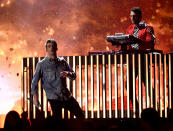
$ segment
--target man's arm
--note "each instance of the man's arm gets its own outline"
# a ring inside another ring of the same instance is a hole
[[[64,71],[60,73],[61,77],[68,77],[72,80],[74,80],[76,78],[76,74],[68,64],[63,58],[64,65],[65,67],[65,71]]]
[[[40,63],[37,63],[37,64],[34,76],[32,80],[31,87],[31,93],[33,96],[33,103],[34,105],[39,106],[40,104],[38,100],[38,81],[40,80],[41,74],[41,70]]]
[[[149,26],[148,26],[146,30],[146,38],[143,42],[143,44],[145,44],[147,48],[151,48],[150,49],[154,48],[154,39],[152,35],[153,33],[154,35],[154,31],[153,27]]]

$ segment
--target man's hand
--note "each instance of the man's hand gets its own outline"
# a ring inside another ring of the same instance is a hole
[[[39,101],[38,100],[38,96],[39,95],[35,94],[33,96],[33,104],[37,107],[41,106],[40,105]]]
[[[141,44],[142,43],[142,39],[141,41],[140,39],[135,37],[136,36],[130,35],[130,39],[135,43]]]
[[[60,77],[64,78],[70,76],[71,74],[71,73],[67,71],[64,71],[60,73]]]

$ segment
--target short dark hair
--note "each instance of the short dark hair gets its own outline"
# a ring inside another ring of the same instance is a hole
[[[47,44],[50,43],[52,43],[56,48],[57,46],[57,42],[53,39],[48,39],[45,44],[45,48],[47,48]]]
[[[142,15],[142,9],[141,11],[140,7],[134,7],[130,9],[132,10],[130,11],[132,11],[139,15]]]

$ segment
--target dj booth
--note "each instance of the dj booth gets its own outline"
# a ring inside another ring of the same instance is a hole
[[[173,60],[173,53],[164,54],[160,51],[153,50],[142,52],[144,51],[138,51],[134,52],[125,50],[127,49],[123,45],[120,51],[109,51],[91,52],[86,56],[64,56],[64,57],[68,63],[76,73],[77,77],[76,80],[70,81],[67,77],[67,86],[79,103],[85,114],[85,118],[141,118],[141,112],[146,108],[155,108],[159,113],[161,117],[167,118],[169,110],[172,109],[173,99],[172,101],[173,88],[172,90],[173,79],[173,75],[171,72],[173,69],[172,58]],[[29,119],[35,119],[40,116],[36,115],[41,112],[44,118],[53,115],[49,104],[47,101],[45,93],[43,89],[42,90],[41,80],[38,85],[38,95],[41,106],[38,110],[32,102],[33,98],[31,94],[31,84],[37,63],[44,58],[40,57],[32,57],[28,58],[23,58],[22,69],[22,98],[22,110],[28,112]],[[71,119],[76,117],[72,116],[69,111],[62,109],[63,114],[62,119]],[[130,99],[130,89],[133,91],[133,99]],[[141,74],[142,66],[144,67],[145,73]],[[137,79],[135,76],[135,70],[139,70],[138,71]],[[145,78],[145,82],[142,82],[141,78],[143,75]],[[130,80],[134,81],[133,82],[133,86],[130,87]],[[132,70],[132,74],[128,73]]]

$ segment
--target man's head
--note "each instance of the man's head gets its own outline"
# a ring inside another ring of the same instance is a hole
[[[48,39],[45,44],[46,51],[50,57],[50,55],[56,55],[56,51],[58,50],[57,46],[57,42],[53,39]]]
[[[131,20],[133,24],[138,25],[142,18],[142,12],[140,8],[139,7],[135,7],[131,9],[130,16]]]

